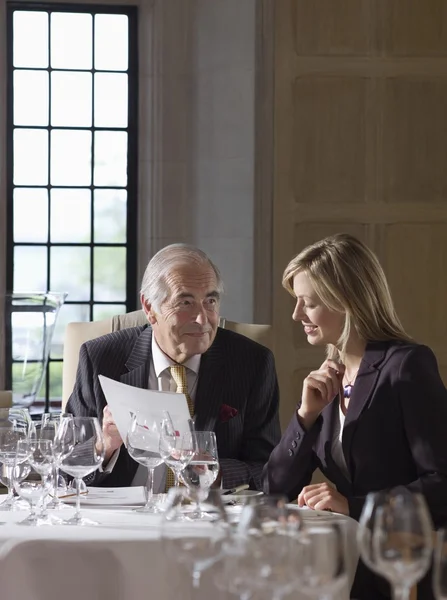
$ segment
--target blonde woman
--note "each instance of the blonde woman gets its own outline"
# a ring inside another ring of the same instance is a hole
[[[337,234],[307,247],[287,265],[283,277],[283,286],[297,300],[292,319],[302,326],[310,345],[327,347],[327,361],[306,377],[296,411],[278,446],[274,449],[264,470],[264,490],[270,493],[284,493],[291,499],[298,498],[299,505],[321,510],[330,510],[359,518],[365,497],[369,492],[403,485],[424,495],[436,526],[447,524],[447,392],[440,377],[435,356],[428,347],[415,343],[405,332],[396,314],[384,273],[377,258],[362,242],[347,234]],[[309,485],[313,471],[318,467],[336,487],[325,484]]]

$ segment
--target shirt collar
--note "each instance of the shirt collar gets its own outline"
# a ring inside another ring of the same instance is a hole
[[[167,369],[171,366],[178,364],[167,356],[160,348],[157,343],[154,335],[152,335],[152,344],[151,342],[152,357],[155,373],[157,378]],[[198,376],[201,360],[201,356],[199,353],[198,355],[194,355],[182,364],[184,366],[192,371]]]

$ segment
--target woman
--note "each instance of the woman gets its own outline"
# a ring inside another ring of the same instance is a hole
[[[293,319],[301,323],[310,345],[326,345],[327,359],[318,370],[311,372],[304,381],[301,397],[294,415],[278,446],[273,451],[264,471],[264,488],[267,493],[284,493],[291,499],[298,497],[298,505],[320,510],[330,510],[359,518],[366,495],[370,492],[403,485],[424,495],[436,527],[447,524],[447,392],[440,377],[435,356],[428,347],[414,343],[405,332],[396,314],[384,273],[376,257],[362,242],[347,234],[336,234],[308,247],[290,262],[284,273],[283,286],[297,299]],[[336,487],[325,484],[308,485],[317,466]],[[357,592],[358,598],[381,597],[377,591],[370,595]]]

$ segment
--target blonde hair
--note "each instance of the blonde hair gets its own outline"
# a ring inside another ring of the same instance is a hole
[[[365,341],[403,340],[410,341],[396,313],[387,281],[383,270],[375,254],[363,243],[349,234],[341,233],[326,238],[307,247],[289,262],[284,272],[282,282],[284,287],[292,296],[296,297],[293,288],[293,279],[298,272],[305,272],[312,284],[317,295],[328,308],[345,315],[344,328],[336,346],[327,345],[327,354],[329,358],[343,357],[353,327],[361,339]]]

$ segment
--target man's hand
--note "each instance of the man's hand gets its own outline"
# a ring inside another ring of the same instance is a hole
[[[306,378],[303,383],[303,388],[300,408],[298,410],[298,416],[303,426],[306,430],[310,429],[326,406],[332,402],[339,392],[345,369],[344,365],[333,360],[326,360],[317,371],[312,371]]]
[[[107,464],[114,452],[122,445],[123,441],[119,433],[109,407],[106,405],[103,412],[103,421],[102,428],[104,439],[105,453],[104,466]]]
[[[297,503],[299,507],[307,506],[315,510],[327,510],[343,514],[349,516],[349,507],[347,499],[327,483],[323,483],[319,484],[315,484],[304,487],[298,497]]]

